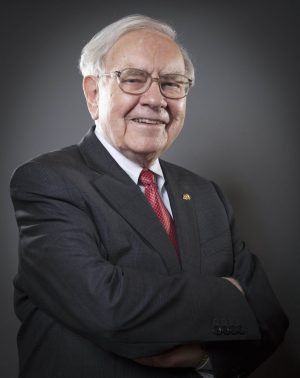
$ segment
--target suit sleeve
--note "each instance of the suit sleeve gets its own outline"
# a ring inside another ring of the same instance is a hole
[[[213,343],[209,344],[210,357],[213,365],[216,377],[246,376],[270,356],[282,341],[286,330],[288,326],[288,320],[271,288],[270,284],[257,257],[249,252],[244,243],[240,238],[238,229],[231,206],[218,187],[214,184],[217,192],[226,210],[231,230],[232,240],[234,255],[234,268],[232,276],[239,282],[245,293],[245,297],[255,316],[261,333],[261,339],[256,341],[232,341],[220,343]]]
[[[183,274],[171,276],[144,272],[111,264],[100,252],[103,246],[93,220],[87,211],[80,194],[75,195],[68,180],[51,167],[36,160],[18,169],[13,176],[11,184],[11,193],[20,235],[20,262],[19,271],[15,284],[17,289],[26,293],[36,308],[79,335],[88,338],[100,347],[127,358],[132,358],[159,353],[180,344],[194,342],[212,342],[221,339],[211,331],[214,317],[221,314],[226,318],[234,316],[244,329],[243,334],[232,335],[230,340],[260,340],[260,335],[257,320],[245,297],[229,283],[220,278],[191,276]]]

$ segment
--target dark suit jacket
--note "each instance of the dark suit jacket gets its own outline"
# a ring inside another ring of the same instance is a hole
[[[216,377],[236,377],[248,374],[275,349],[282,340],[288,322],[273,293],[257,258],[248,251],[238,235],[231,208],[217,187],[212,183],[180,167],[161,161],[174,218],[180,250],[180,262],[164,230],[138,187],[111,157],[98,140],[91,129],[80,144],[41,156],[18,168],[12,177],[11,192],[20,234],[20,260],[18,273],[15,280],[15,311],[22,323],[18,336],[21,378],[68,378],[199,377],[192,369],[165,369],[144,367],[131,360],[136,357],[158,354],[182,343],[204,343],[208,349]],[[221,278],[223,276],[232,276],[240,282],[246,294],[242,295],[232,284]],[[191,200],[182,199],[187,192]]]

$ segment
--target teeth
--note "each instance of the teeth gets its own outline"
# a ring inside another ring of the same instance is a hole
[[[150,119],[142,118],[136,118],[132,120],[139,123],[155,124],[160,124],[164,123],[163,121],[159,120]]]

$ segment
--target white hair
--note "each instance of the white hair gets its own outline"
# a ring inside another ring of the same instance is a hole
[[[96,76],[100,74],[105,73],[104,60],[106,54],[121,37],[129,32],[141,29],[159,32],[169,37],[177,44],[181,51],[184,60],[185,68],[185,73],[194,83],[194,78],[195,74],[193,65],[186,51],[176,40],[176,31],[169,25],[164,22],[145,16],[136,14],[125,17],[109,25],[97,33],[84,47],[81,54],[79,65],[80,70],[83,76],[91,75]]]

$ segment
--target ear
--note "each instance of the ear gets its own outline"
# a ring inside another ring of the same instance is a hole
[[[93,120],[97,120],[99,115],[98,104],[98,96],[99,92],[98,89],[97,80],[94,76],[87,76],[83,78],[83,89],[87,104],[87,106]]]

